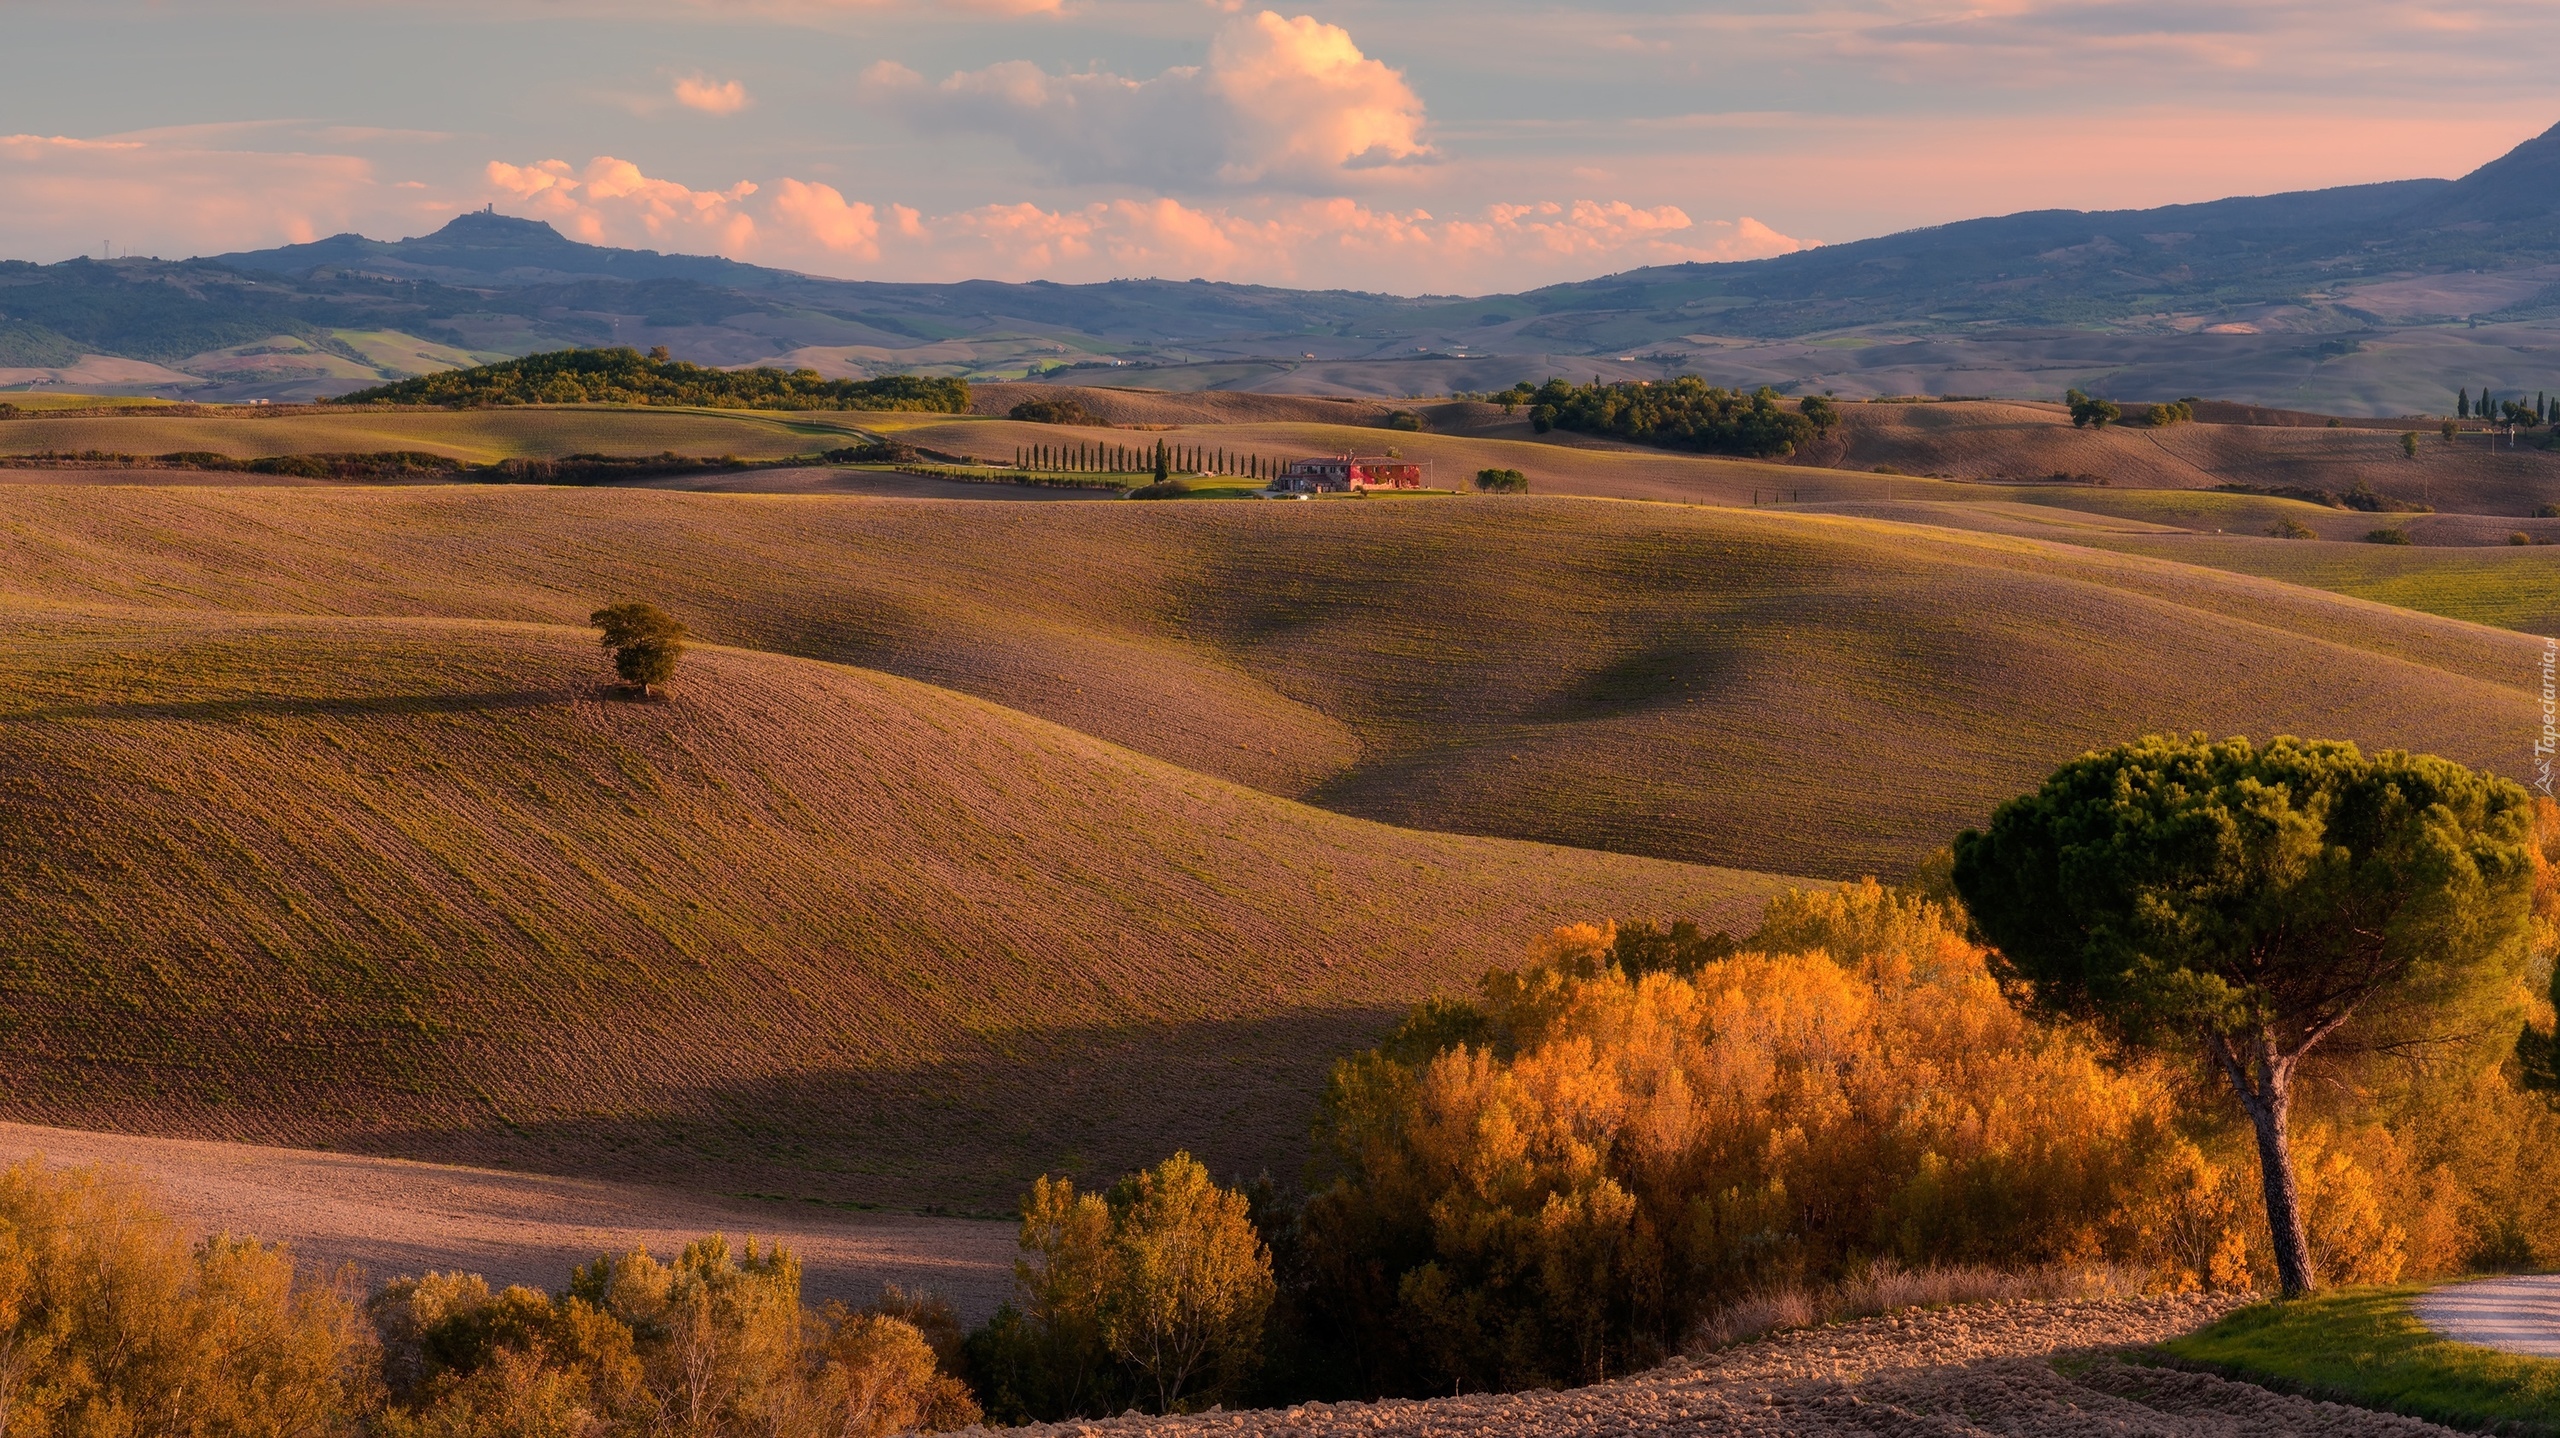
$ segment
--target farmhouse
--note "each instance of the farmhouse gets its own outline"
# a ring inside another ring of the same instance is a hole
[[[1275,491],[1293,493],[1346,492],[1369,489],[1419,489],[1425,486],[1425,467],[1422,463],[1395,458],[1362,457],[1345,454],[1333,456],[1292,460],[1270,486]]]

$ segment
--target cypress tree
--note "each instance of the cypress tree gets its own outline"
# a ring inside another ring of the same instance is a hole
[[[2458,390],[2457,413],[2457,418],[2468,418],[2470,413],[2470,403],[2467,389]]]

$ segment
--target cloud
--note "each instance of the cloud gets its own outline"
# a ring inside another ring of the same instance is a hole
[[[826,186],[803,186],[814,202],[777,211],[761,237],[779,251],[806,233],[830,250],[882,264],[907,277],[1096,280],[1126,276],[1201,277],[1275,284],[1398,290],[1406,293],[1498,290],[1642,265],[1755,258],[1806,247],[1754,219],[1696,222],[1677,207],[1594,201],[1499,204],[1460,218],[1376,208],[1342,197],[1197,208],[1166,197],[1111,199],[1051,210],[1028,202],[988,205],[930,218],[899,206],[887,232],[873,224],[870,206],[849,206]]]
[[[716,82],[697,74],[676,80],[672,93],[678,103],[691,109],[718,116],[734,114],[751,104],[750,98],[742,83],[735,80]]]
[[[689,248],[739,256],[755,247],[756,223],[743,204],[759,187],[743,180],[725,190],[694,190],[676,182],[648,177],[633,163],[605,156],[594,158],[582,172],[557,159],[520,166],[501,161],[490,161],[484,173],[489,184],[514,200],[533,217],[546,219],[571,237],[588,243],[651,248]]]
[[[1056,15],[1066,11],[1064,0],[685,0],[692,8],[743,13],[787,19],[903,11],[962,17]]]
[[[0,137],[0,252],[15,257],[58,257],[95,252],[102,241],[112,242],[119,253],[198,254],[303,242],[348,229],[361,218],[416,217],[418,202],[376,182],[371,161],[347,155],[260,152],[211,147],[186,141],[123,137],[88,139],[23,134]]]
[[[878,62],[863,73],[857,90],[868,103],[900,116],[922,133],[958,131],[998,135],[1059,177],[1078,182],[1132,182],[1171,191],[1252,186],[1331,189],[1365,171],[1408,165],[1433,155],[1423,135],[1425,108],[1399,71],[1363,54],[1346,30],[1302,15],[1293,19],[1265,11],[1229,20],[1212,40],[1205,65],[1175,67],[1143,81],[1097,71],[1054,75],[1022,60],[953,74],[936,85],[896,62]]]
[[[1199,277],[1279,284],[1424,292],[1491,291],[1651,264],[1743,259],[1793,251],[1806,245],[1752,219],[1698,221],[1676,206],[1592,200],[1503,203],[1455,216],[1373,206],[1346,197],[1249,199],[1197,206],[1168,197],[1121,197],[1053,208],[1026,201],[981,205],[932,216],[900,204],[850,198],[832,185],[792,178],[704,191],[648,176],[626,161],[600,156],[581,170],[556,160],[527,165],[492,162],[485,175],[502,208],[548,220],[574,238],[599,243],[705,250],[744,260],[852,278],[1098,281],[1123,276]]]
[[[773,204],[774,217],[785,233],[805,237],[829,253],[867,260],[878,260],[880,227],[874,207],[867,203],[849,203],[834,187],[786,178],[778,183]]]

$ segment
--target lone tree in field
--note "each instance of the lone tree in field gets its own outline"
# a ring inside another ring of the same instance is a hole
[[[2442,759],[2389,751],[2367,758],[2353,744],[2277,739],[2260,751],[2248,741],[2154,736],[2064,765],[2035,793],[2002,804],[1986,832],[1968,830],[1955,841],[1954,882],[1981,930],[2049,1012],[2091,1020],[2125,1043],[2200,1055],[2232,1088],[2254,1127],[2280,1282],[2287,1297],[2316,1286],[2286,1125],[2295,1082],[2316,1049],[2327,1063],[2419,1052],[2511,1027],[2531,936],[2534,812],[2523,788]]]
[[[600,630],[600,644],[613,651],[615,669],[624,682],[638,686],[644,698],[671,679],[690,635],[683,624],[667,613],[648,603],[632,602],[602,608],[591,615],[589,622]]]
[[[2122,417],[2121,407],[2111,401],[2095,398],[2077,388],[2066,391],[2065,401],[2074,428],[2093,427],[2102,430]]]

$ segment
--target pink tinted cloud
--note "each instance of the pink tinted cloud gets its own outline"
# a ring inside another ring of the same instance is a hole
[[[2077,114],[1836,120],[1809,116],[1751,131],[1748,144],[1663,158],[1653,177],[1695,192],[1750,196],[1754,209],[1833,237],[2041,209],[2131,209],[2467,172],[2560,119],[2547,98],[2475,106],[2246,109],[2167,106]]]
[[[259,152],[216,148],[180,140],[0,135],[0,252],[17,258],[92,253],[106,240],[120,251],[178,256],[309,241],[385,215],[415,216],[416,200],[377,183],[370,160],[344,155]]]
[[[595,244],[739,255],[755,248],[756,221],[743,204],[759,187],[743,180],[724,190],[695,190],[677,182],[646,176],[635,163],[600,155],[580,171],[557,159],[523,166],[492,160],[484,171],[489,184],[517,201],[529,216],[547,220],[570,237]]]
[[[673,94],[678,103],[690,109],[717,116],[732,115],[744,109],[752,102],[742,83],[736,80],[718,81],[697,74],[678,79],[673,88]]]
[[[1226,21],[1212,39],[1204,65],[1174,67],[1142,80],[1095,70],[1054,75],[1024,60],[953,74],[936,84],[895,61],[878,61],[862,73],[857,90],[867,104],[902,118],[923,134],[971,132],[1003,136],[1028,157],[1062,178],[1183,190],[1265,186],[1330,189],[1360,176],[1429,159],[1424,105],[1400,71],[1363,53],[1347,30],[1303,15],[1291,19],[1265,10]]]
[[[983,205],[937,215],[846,196],[834,186],[792,178],[705,191],[648,176],[626,161],[600,156],[581,170],[561,161],[489,164],[487,176],[506,208],[550,221],[565,233],[588,242],[706,250],[741,259],[846,277],[946,280],[976,278],[1090,281],[1126,276],[1203,277],[1255,282],[1440,292],[1502,289],[1648,264],[1751,258],[1799,249],[1805,244],[1753,219],[1698,221],[1677,207],[1590,200],[1504,203],[1457,215],[1377,207],[1346,197],[1250,200],[1198,206],[1166,197],[1115,198],[1053,208],[1026,201]]]

